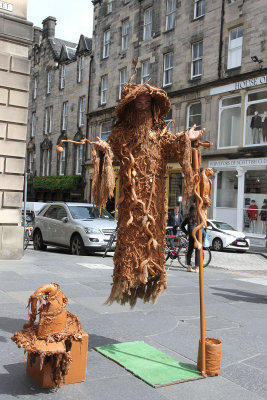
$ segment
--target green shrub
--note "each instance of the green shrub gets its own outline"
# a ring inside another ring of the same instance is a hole
[[[82,178],[79,174],[74,176],[50,176],[34,177],[33,184],[34,189],[43,190],[48,190],[52,191],[61,190],[68,190],[72,189],[75,190],[79,188],[81,186],[82,182]]]

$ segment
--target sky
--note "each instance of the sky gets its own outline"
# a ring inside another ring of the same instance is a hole
[[[42,0],[44,1],[36,0],[28,0],[27,19],[36,26],[42,28],[42,22],[46,17],[51,16],[55,17],[57,20],[55,36],[57,38],[77,43],[81,34],[92,38],[93,20],[93,6],[91,0]]]

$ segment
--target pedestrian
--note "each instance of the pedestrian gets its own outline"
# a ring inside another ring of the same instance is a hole
[[[258,207],[255,201],[256,200],[251,200],[251,204],[248,208],[247,212],[250,222],[250,229],[252,233],[255,233],[256,228],[256,224],[258,217]]]
[[[172,212],[171,210],[168,221],[168,226],[171,226],[172,228],[172,232],[173,236],[177,236],[177,232],[180,227],[182,223],[183,219],[182,213],[180,212],[180,208],[178,204],[174,209]]]
[[[188,243],[187,260],[187,270],[188,272],[192,272],[191,259],[194,248],[194,239],[192,235],[192,233],[194,229],[197,225],[197,212],[196,205],[192,204],[190,207],[188,216],[185,218],[181,225],[181,230],[188,236],[188,240],[189,244]],[[196,248],[195,251],[195,272],[199,272],[199,252]]]
[[[113,282],[110,295],[106,302],[110,304],[116,301],[121,304],[129,303],[133,307],[138,297],[146,302],[151,300],[155,303],[163,288],[166,289],[165,253],[165,238],[167,207],[167,202],[165,186],[165,176],[166,166],[169,158],[174,159],[180,163],[184,174],[184,197],[188,198],[192,191],[193,185],[193,173],[191,163],[191,141],[202,137],[204,129],[196,131],[195,126],[189,130],[175,134],[171,134],[163,118],[170,109],[170,102],[165,91],[147,84],[133,84],[129,81],[121,91],[121,99],[115,110],[117,119],[115,126],[106,142],[97,138],[96,149],[100,151],[100,160],[95,159],[96,166],[102,165],[101,171],[95,168],[93,195],[94,199],[98,198],[97,205],[104,205],[107,198],[112,192],[110,182],[114,182],[112,175],[113,170],[110,166],[114,156],[120,163],[119,177],[120,181],[120,195],[118,203],[118,233],[116,249],[114,256]],[[107,182],[107,189],[103,182]]]

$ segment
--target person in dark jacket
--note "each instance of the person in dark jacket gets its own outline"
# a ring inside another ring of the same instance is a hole
[[[178,228],[181,226],[183,219],[179,206],[176,206],[172,212],[170,213],[168,221],[168,226],[171,226],[173,229],[173,235],[176,236]]]
[[[197,212],[196,205],[192,204],[190,207],[188,216],[185,218],[180,227],[183,232],[187,235],[188,235],[189,244],[187,254],[187,270],[188,272],[192,272],[191,260],[192,254],[194,247],[194,240],[192,236],[193,229],[197,226]],[[195,272],[199,272],[199,253],[197,249],[195,251]]]

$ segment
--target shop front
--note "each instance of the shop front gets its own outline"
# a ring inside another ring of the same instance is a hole
[[[245,232],[250,239],[252,245],[261,246],[266,246],[267,222],[267,157],[259,158],[237,159],[209,161],[208,166],[214,169],[213,194],[213,219],[227,222],[238,230]]]

